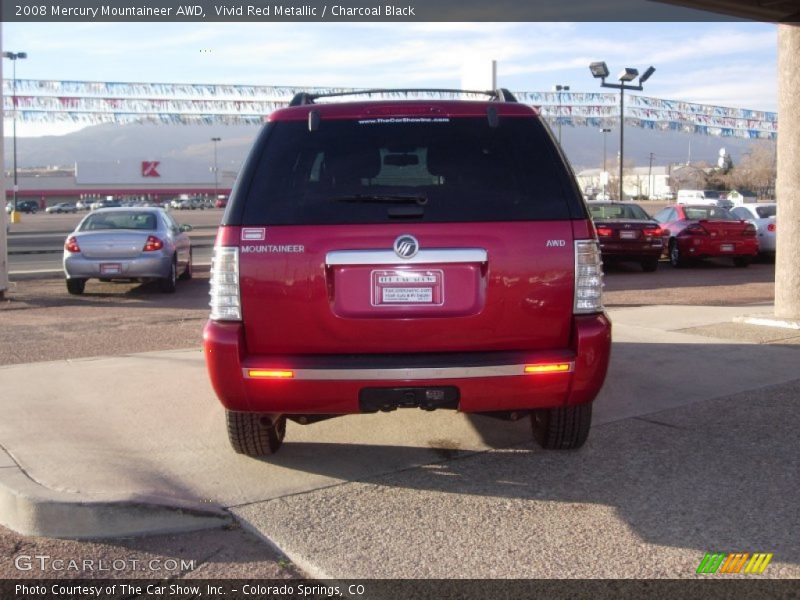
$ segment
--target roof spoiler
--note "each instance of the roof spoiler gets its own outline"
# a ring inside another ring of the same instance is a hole
[[[298,106],[314,104],[317,99],[321,98],[340,97],[347,96],[403,94],[422,93],[433,93],[457,95],[474,95],[487,96],[490,100],[500,102],[516,103],[517,99],[509,90],[502,88],[487,91],[437,88],[403,88],[401,89],[371,89],[315,94],[304,92],[297,93],[290,102],[288,106]]]

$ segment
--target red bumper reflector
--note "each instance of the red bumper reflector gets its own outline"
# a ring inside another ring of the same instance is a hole
[[[534,374],[557,373],[568,372],[572,371],[572,363],[551,363],[549,364],[527,365],[524,368],[524,374]]]
[[[248,369],[248,377],[253,378],[262,378],[281,379],[294,378],[294,373],[290,370],[277,370],[255,369]]]

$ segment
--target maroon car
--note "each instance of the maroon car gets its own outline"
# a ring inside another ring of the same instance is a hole
[[[204,350],[211,382],[225,409],[230,442],[236,452],[254,456],[274,453],[284,441],[287,419],[304,425],[337,415],[395,410],[399,408],[452,409],[510,420],[530,416],[534,438],[545,448],[578,448],[587,440],[592,404],[604,380],[609,359],[611,326],[602,306],[602,263],[594,229],[572,172],[538,113],[500,89],[484,101],[404,100],[407,90],[386,101],[326,102],[326,96],[298,95],[289,107],[272,113],[242,169],[219,228],[211,267],[211,315],[204,331]]]
[[[604,263],[625,261],[639,263],[644,271],[651,272],[656,270],[664,248],[662,228],[641,207],[633,203],[611,202],[593,202],[589,204],[590,213],[594,222]]]
[[[678,205],[666,206],[654,216],[669,237],[668,248],[670,263],[675,267],[683,267],[693,260],[714,257],[730,257],[736,267],[747,267],[757,255],[759,250],[755,226],[735,216],[725,208],[702,205]]]

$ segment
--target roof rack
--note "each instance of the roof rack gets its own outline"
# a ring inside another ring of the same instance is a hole
[[[344,92],[338,92],[314,94],[305,92],[297,93],[292,99],[288,106],[297,106],[314,104],[317,99],[322,98],[365,95],[390,94],[394,94],[399,93],[403,94],[412,93],[441,93],[488,96],[493,101],[515,103],[518,101],[511,92],[504,88],[499,88],[495,90],[470,90],[439,88],[404,88],[402,89],[376,89],[356,90]]]

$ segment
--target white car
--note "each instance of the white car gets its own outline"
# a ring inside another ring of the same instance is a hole
[[[68,203],[58,203],[48,207],[44,210],[48,214],[71,213],[76,213],[77,209],[75,205]]]
[[[776,248],[776,203],[745,203],[732,209],[730,212],[740,219],[750,222],[756,227],[759,246],[759,253],[763,255],[774,255]]]
[[[677,192],[677,204],[715,206],[728,209],[733,206],[733,202],[728,199],[727,192],[715,190],[688,190],[684,189]]]

